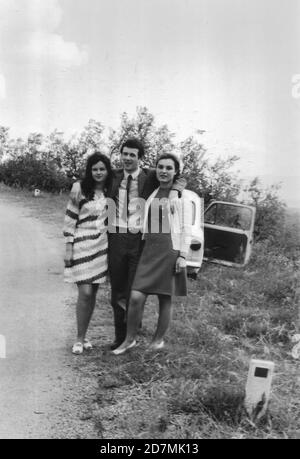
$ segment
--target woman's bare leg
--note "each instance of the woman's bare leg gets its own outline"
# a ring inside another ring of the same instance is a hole
[[[171,321],[172,311],[172,304],[171,300],[172,300],[171,296],[167,295],[158,295],[159,303],[159,314],[156,331],[153,337],[152,344],[157,344],[162,342],[165,335],[169,327]]]
[[[142,318],[143,311],[145,302],[147,297],[147,295],[141,292],[132,290],[130,298],[129,305],[127,316],[127,332],[125,340],[117,349],[120,350],[127,347],[135,340]]]
[[[77,324],[77,338],[78,342],[83,342],[94,310],[96,300],[96,296],[98,288],[98,284],[82,284],[78,286],[78,297],[76,310]]]

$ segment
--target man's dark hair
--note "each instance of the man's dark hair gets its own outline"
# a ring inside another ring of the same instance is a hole
[[[136,138],[129,138],[123,143],[120,150],[121,154],[122,154],[124,146],[125,147],[137,149],[138,149],[138,158],[140,159],[144,156],[145,152],[144,151],[144,147],[141,141]]]
[[[94,192],[95,182],[92,176],[92,167],[100,161],[104,164],[106,168],[108,173],[104,187],[104,191],[109,187],[112,176],[112,170],[110,160],[107,156],[97,151],[88,157],[86,167],[85,175],[81,183],[81,188],[84,195],[88,200],[92,200],[94,197]]]
[[[180,175],[180,163],[177,157],[174,155],[170,153],[163,153],[157,158],[156,162],[156,166],[158,165],[159,161],[165,159],[169,159],[173,160],[175,168],[175,175],[173,181],[177,180],[177,179]]]

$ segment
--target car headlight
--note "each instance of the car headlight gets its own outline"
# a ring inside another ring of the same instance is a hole
[[[201,243],[197,242],[198,243],[193,243],[190,245],[190,249],[194,251],[196,251],[200,250],[201,246]]]

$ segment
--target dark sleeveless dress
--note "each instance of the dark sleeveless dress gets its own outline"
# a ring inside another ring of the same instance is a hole
[[[170,190],[160,189],[154,198],[162,199],[161,205],[157,206],[157,201],[152,201],[148,215],[148,232],[144,236],[144,245],[137,269],[134,281],[132,286],[132,290],[136,290],[149,295],[164,295],[187,296],[187,284],[186,269],[176,275],[175,270],[176,261],[180,252],[173,249],[170,231],[170,225],[166,203]]]

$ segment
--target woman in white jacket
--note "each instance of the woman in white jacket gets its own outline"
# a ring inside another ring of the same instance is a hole
[[[173,154],[162,154],[157,161],[156,170],[159,187],[151,194],[146,203],[143,234],[144,246],[133,283],[127,319],[127,333],[125,341],[112,352],[117,356],[136,345],[136,335],[142,316],[144,305],[148,295],[157,295],[159,300],[159,314],[157,326],[151,345],[152,349],[160,349],[164,347],[164,336],[170,324],[172,309],[172,296],[186,296],[187,292],[186,283],[186,258],[190,244],[192,220],[192,202],[186,197],[184,189],[180,198],[170,201],[169,194],[174,181],[178,177],[180,165],[178,159]]]

